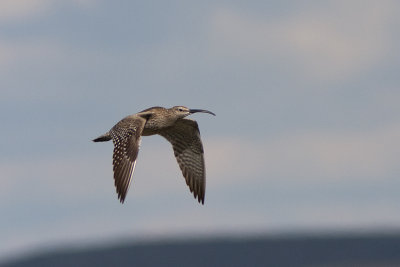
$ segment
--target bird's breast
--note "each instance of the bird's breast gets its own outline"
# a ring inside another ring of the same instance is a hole
[[[160,130],[152,128],[147,128],[145,127],[142,132],[142,136],[148,136],[158,134]]]
[[[163,125],[159,123],[154,123],[154,121],[147,121],[144,127],[142,134],[144,136],[148,136],[157,134],[164,129],[164,125]]]

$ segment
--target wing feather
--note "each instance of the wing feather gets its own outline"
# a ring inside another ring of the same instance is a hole
[[[160,134],[168,140],[172,144],[175,157],[190,190],[200,203],[204,204],[206,178],[203,146],[201,140],[198,125],[196,121],[188,119],[179,119],[173,126],[162,131]]]
[[[115,184],[118,197],[123,204],[128,190],[132,179],[132,175],[134,171],[139,150],[140,142],[142,133],[146,120],[136,115],[132,115],[123,119],[119,122],[109,131],[114,144],[113,161],[113,167]]]

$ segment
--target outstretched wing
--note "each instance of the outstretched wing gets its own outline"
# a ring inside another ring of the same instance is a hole
[[[114,144],[113,159],[113,167],[116,190],[121,203],[123,203],[130,185],[133,172],[135,168],[142,133],[146,120],[136,115],[133,115],[126,117],[119,122],[109,131]]]
[[[186,182],[194,196],[200,203],[204,204],[205,188],[206,181],[205,170],[204,153],[197,122],[189,119],[180,119],[173,126],[162,131],[160,134],[168,140],[172,144],[175,156],[179,165]]]

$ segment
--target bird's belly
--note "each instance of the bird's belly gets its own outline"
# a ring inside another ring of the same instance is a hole
[[[159,133],[159,130],[157,129],[147,128],[145,127],[142,132],[142,136],[147,136],[154,135]]]

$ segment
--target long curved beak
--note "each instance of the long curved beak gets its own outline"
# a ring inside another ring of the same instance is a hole
[[[191,114],[196,113],[208,113],[213,115],[216,116],[213,112],[207,110],[199,109],[190,109],[189,111]]]

